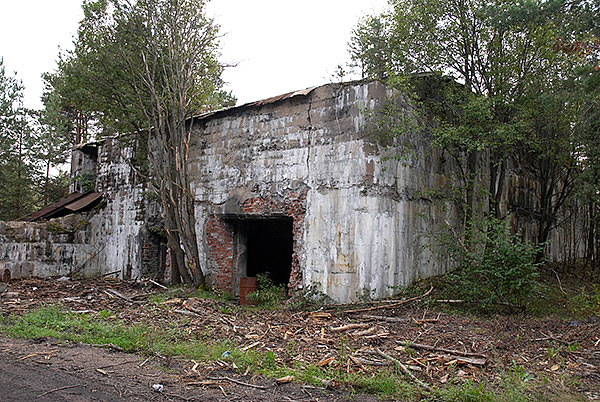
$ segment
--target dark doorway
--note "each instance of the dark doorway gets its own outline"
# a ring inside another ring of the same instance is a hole
[[[289,281],[291,271],[293,247],[293,234],[292,230],[293,224],[292,219],[288,218],[279,218],[275,219],[260,219],[244,221],[247,229],[247,276],[253,277],[268,272],[270,277],[274,283],[287,285]]]

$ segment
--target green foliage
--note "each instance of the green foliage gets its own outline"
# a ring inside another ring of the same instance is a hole
[[[582,140],[575,129],[584,121],[591,123],[594,119],[580,119],[585,108],[576,64],[571,55],[556,50],[556,40],[564,31],[564,20],[573,20],[576,14],[589,17],[598,5],[581,7],[559,0],[550,2],[534,1],[519,2],[502,0],[459,2],[447,0],[389,0],[390,10],[380,15],[364,18],[354,30],[350,42],[351,67],[358,68],[362,77],[383,79],[418,107],[411,111],[417,118],[417,129],[430,136],[432,144],[452,160],[445,174],[453,176],[458,196],[456,200],[465,222],[470,221],[478,205],[478,194],[486,194],[490,216],[503,217],[500,202],[506,195],[505,181],[509,160],[530,167],[522,175],[532,177],[534,197],[540,201],[523,206],[523,213],[536,222],[539,229],[534,242],[545,243],[564,206],[573,194],[579,165],[586,160],[580,157]],[[399,109],[396,113],[387,105],[382,105],[375,127],[384,144],[400,144],[403,137],[415,131],[402,115],[409,109],[392,99]],[[406,147],[396,147],[399,159],[406,156]],[[598,28],[598,23],[587,23],[589,27]],[[482,159],[488,162],[487,169],[480,163]]]
[[[78,186],[81,190],[83,192],[93,191],[95,188],[96,183],[95,181],[95,177],[92,175],[88,173],[82,173],[78,175],[73,177],[73,181],[78,183]]]
[[[268,308],[274,308],[280,306],[287,297],[286,287],[283,284],[277,285],[272,281],[268,273],[267,273],[257,275],[258,286],[256,291],[249,294],[246,298],[261,307]]]
[[[388,370],[381,370],[375,374],[366,376],[366,375],[359,376],[355,375],[346,375],[341,377],[342,381],[348,386],[355,388],[368,393],[384,396],[409,397],[414,394],[414,389],[401,380],[396,373]]]
[[[571,313],[576,317],[584,318],[593,315],[600,316],[600,285],[595,284],[587,288],[585,287],[580,287],[579,292],[568,298],[567,305]]]
[[[23,106],[23,84],[15,77],[6,74],[3,59],[0,58],[0,220],[7,220],[16,219],[30,212],[37,205],[38,197],[35,184],[39,173],[38,161],[34,146],[36,139],[36,134],[32,122],[34,113]]]
[[[104,312],[100,315],[100,319],[95,319],[86,314],[77,315],[72,313],[62,311],[55,307],[47,307],[28,313],[21,317],[12,317],[10,325],[4,328],[5,332],[12,336],[27,338],[51,337],[64,340],[94,344],[114,344],[130,352],[142,350],[146,344],[146,339],[148,328],[137,326],[129,327],[111,320],[112,313]]]
[[[522,241],[519,236],[512,234],[508,219],[503,221],[493,218],[487,218],[470,225],[469,229],[472,233],[471,248],[467,248],[463,241],[452,235],[446,237],[445,243],[452,255],[454,261],[457,265],[457,269],[448,275],[460,297],[485,309],[497,303],[507,303],[511,305],[522,306],[535,287],[538,276],[536,258],[539,247]]]
[[[304,287],[301,293],[295,296],[289,301],[288,306],[291,310],[316,310],[334,303],[333,299],[321,291],[321,287],[320,283],[310,283]]]

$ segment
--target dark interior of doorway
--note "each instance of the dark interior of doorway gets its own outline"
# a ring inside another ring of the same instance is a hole
[[[252,277],[262,274],[267,273],[274,283],[287,285],[290,277],[292,261],[293,245],[292,219],[288,218],[278,218],[276,219],[259,219],[246,221],[247,229],[247,276]]]

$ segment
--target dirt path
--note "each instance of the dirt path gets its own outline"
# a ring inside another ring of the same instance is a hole
[[[108,401],[279,401],[302,402],[315,401],[355,401],[374,402],[378,400],[368,396],[352,396],[338,392],[304,387],[295,384],[275,385],[272,381],[259,377],[243,377],[227,372],[199,373],[199,380],[206,375],[232,378],[265,388],[261,389],[238,385],[228,381],[204,381],[208,385],[186,386],[178,379],[183,370],[175,361],[170,363],[173,367],[167,368],[153,360],[146,361],[138,356],[80,344],[75,345],[61,344],[51,340],[44,339],[33,341],[0,337],[0,401]],[[160,393],[152,389],[152,384],[163,384],[164,390]]]

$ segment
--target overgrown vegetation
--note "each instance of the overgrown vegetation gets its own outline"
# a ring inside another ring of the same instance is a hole
[[[40,113],[23,107],[24,86],[17,78],[6,73],[3,59],[0,56],[0,220],[8,220],[20,218],[35,209],[64,195],[68,186],[68,177],[60,174],[51,178],[50,170],[65,162],[69,148],[69,142],[61,136],[49,131]]]
[[[488,308],[496,304],[507,304],[513,306],[522,306],[535,288],[538,275],[537,269],[540,265],[536,258],[541,246],[536,246],[522,241],[521,236],[511,233],[511,228],[508,220],[500,220],[492,217],[488,217],[471,223],[466,230],[472,234],[469,247],[453,233],[447,233],[442,242],[435,245],[449,251],[452,256],[457,268],[448,274],[448,278],[452,284],[456,297],[477,305],[483,309]]]
[[[485,257],[476,249],[479,242],[470,240],[472,221],[482,214],[494,219],[506,219],[511,212],[515,230],[524,229],[524,238],[538,246],[537,262],[543,259],[542,247],[559,224],[582,228],[585,233],[579,245],[564,244],[563,255],[572,261],[583,254],[591,264],[581,266],[591,278],[598,273],[599,194],[598,149],[598,107],[600,92],[600,60],[598,12],[600,5],[598,1],[517,1],[389,0],[389,10],[381,14],[366,17],[354,29],[350,42],[351,69],[365,78],[382,80],[414,105],[420,115],[410,120],[400,113],[405,107],[394,109],[383,105],[374,126],[383,145],[410,143],[411,134],[425,135],[445,162],[444,173],[451,188],[432,188],[425,191],[444,195],[447,203],[452,202],[460,217],[454,226],[465,246],[467,255]],[[400,159],[407,156],[406,147],[396,147],[395,152]],[[519,183],[509,181],[510,175],[519,177]],[[517,188],[528,196],[517,195]],[[409,153],[410,159],[420,157]]]
[[[281,304],[287,297],[286,286],[282,284],[277,285],[273,282],[268,273],[267,273],[257,275],[257,290],[251,293],[247,296],[249,300],[264,308],[274,308],[281,305]]]

